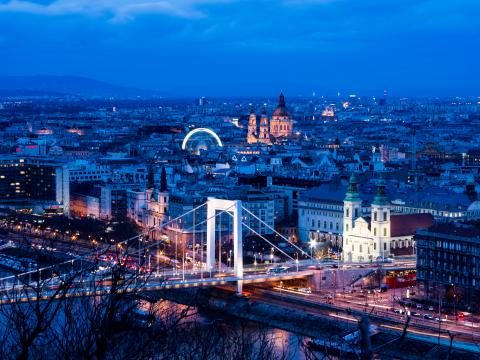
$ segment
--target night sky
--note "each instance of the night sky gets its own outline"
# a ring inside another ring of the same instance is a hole
[[[192,95],[274,95],[283,89],[287,95],[332,94],[338,92],[381,94],[385,88],[393,95],[480,95],[480,0],[472,0],[227,0],[58,0],[44,1],[0,0],[0,75],[30,75],[43,74],[84,76],[117,84],[164,91],[171,94]]]

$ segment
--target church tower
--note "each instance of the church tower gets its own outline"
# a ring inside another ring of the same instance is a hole
[[[362,201],[360,197],[358,186],[358,182],[354,174],[352,172],[347,190],[346,196],[344,200],[343,227],[343,240],[342,249],[343,247],[342,255],[343,261],[352,262],[352,251],[353,253],[350,237],[351,232],[353,231],[354,225],[356,219],[362,216]],[[347,247],[351,251],[347,251]]]
[[[160,184],[160,188],[157,188],[153,181],[153,170],[151,175],[149,175],[149,182],[148,188],[146,191],[146,225],[150,227],[158,228],[166,219],[168,215],[169,200],[169,196],[167,180],[167,176],[166,172],[165,167],[162,167],[161,174]],[[153,237],[159,235],[155,232],[155,234],[152,233]],[[154,183],[151,185],[151,181]],[[152,179],[150,181],[150,176]]]
[[[248,131],[247,138],[247,143],[251,144],[257,142],[257,126],[256,115],[253,109],[249,117]]]
[[[266,114],[265,109],[262,113],[259,130],[259,137],[258,141],[263,143],[270,144],[271,144],[269,133],[269,125],[268,118]]]
[[[346,196],[344,200],[344,211],[343,222],[344,226],[343,233],[344,235],[351,231],[354,227],[354,223],[357,218],[362,216],[362,201],[361,201],[358,189],[358,183],[356,178],[353,173],[350,178]]]
[[[383,260],[387,258],[390,254],[390,219],[391,207],[387,192],[385,183],[383,179],[380,179],[377,184],[377,188],[375,196],[371,206],[371,231],[373,242],[373,248],[374,258],[377,257]]]

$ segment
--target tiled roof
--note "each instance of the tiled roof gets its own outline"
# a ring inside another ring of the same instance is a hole
[[[418,228],[427,229],[433,225],[434,219],[432,215],[425,213],[420,214],[393,215],[391,215],[391,237],[410,236],[414,234]]]

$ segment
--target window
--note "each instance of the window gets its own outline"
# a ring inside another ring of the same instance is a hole
[[[377,232],[375,227],[373,230],[373,235],[376,236]]]
[[[345,227],[346,231],[350,230],[349,229],[348,224],[346,224]]]
[[[388,250],[387,249],[387,245],[388,244],[384,243],[384,251]]]
[[[374,221],[377,221],[377,212],[374,212]]]
[[[349,208],[346,208],[346,217],[349,217]]]
[[[358,217],[358,208],[356,208],[355,211],[355,217]]]
[[[387,236],[387,229],[386,228],[382,229],[385,230],[383,232],[383,236]]]
[[[387,221],[387,212],[384,212],[383,215],[383,221]]]

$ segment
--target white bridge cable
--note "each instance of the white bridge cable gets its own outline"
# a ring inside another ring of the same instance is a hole
[[[286,241],[295,248],[300,251],[302,255],[306,255],[308,257],[313,260],[313,257],[311,256],[305,251],[292,242],[287,238],[265,222],[253,213],[244,207],[242,205],[242,209],[255,218],[276,234],[280,236],[282,239]]]
[[[110,249],[119,245],[123,245],[133,240],[137,239],[141,237],[149,234],[149,232],[156,230],[160,230],[172,223],[177,221],[188,214],[201,208],[208,203],[204,203],[192,209],[177,217],[157,226],[152,227],[140,234],[134,236],[122,241],[115,244],[116,245],[109,244],[102,249],[97,249],[88,254],[80,255],[75,256],[68,260],[41,268],[32,270],[18,274],[12,275],[6,277],[0,278],[0,281],[15,279],[32,274],[40,273],[43,271],[50,270],[60,266],[71,264],[75,262],[86,260],[90,256],[108,251]],[[161,242],[157,242],[156,244]]]
[[[279,248],[270,241],[267,239],[262,235],[253,229],[248,225],[244,222],[242,220],[242,225],[257,235],[273,247],[286,256],[292,260],[295,261],[295,259]],[[227,213],[232,217],[233,217],[233,214]]]
[[[198,226],[202,225],[210,220],[223,214],[224,213],[232,214],[228,211],[236,205],[231,205],[231,206],[218,212],[217,212],[213,215],[194,225],[180,230],[182,232],[187,232]],[[162,242],[162,240],[156,242],[143,247],[142,249],[145,250],[150,248],[156,246]],[[133,252],[129,254],[135,254],[137,253]],[[186,212],[185,215],[187,214]]]

